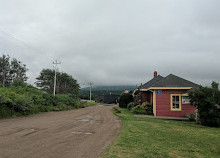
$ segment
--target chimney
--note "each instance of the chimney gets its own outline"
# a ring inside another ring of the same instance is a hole
[[[154,77],[157,77],[157,71],[154,71]]]

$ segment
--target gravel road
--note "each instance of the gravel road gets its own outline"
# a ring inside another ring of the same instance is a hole
[[[68,111],[43,113],[24,117],[0,120],[0,157],[3,158],[95,158],[106,148],[120,131],[121,127],[121,121],[119,118],[112,114],[111,110],[113,106],[107,106],[103,104],[82,109]]]

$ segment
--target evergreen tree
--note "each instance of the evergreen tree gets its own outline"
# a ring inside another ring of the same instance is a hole
[[[67,94],[69,93],[74,94],[78,94],[79,92],[79,85],[75,79],[71,76],[64,72],[60,73],[61,72],[57,72],[56,91],[57,94]],[[50,69],[43,69],[40,73],[40,74],[37,78],[36,77],[37,81],[35,84],[44,91],[51,94],[53,93],[54,83],[54,75],[55,71]]]
[[[27,69],[25,64],[22,64],[22,62],[17,60],[18,59],[13,58],[11,62],[11,76],[13,80],[15,79],[19,79],[24,81],[28,80],[27,79],[26,73],[28,69]]]
[[[6,55],[2,55],[2,57],[0,57],[0,81],[2,85],[2,87],[4,87],[10,85],[11,81],[10,66],[10,61],[9,63],[10,58],[7,54],[7,57]]]
[[[16,59],[15,58],[10,61],[10,57],[8,54],[7,56],[3,54],[1,58],[0,56],[0,80],[2,87],[6,87],[10,86],[13,80],[17,79],[25,81],[27,80],[27,78],[26,74],[27,70],[26,65]]]

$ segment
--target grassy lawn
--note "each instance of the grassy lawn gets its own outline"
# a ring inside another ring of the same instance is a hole
[[[186,157],[199,157],[197,158],[205,157],[209,158],[213,157],[220,158],[220,128],[213,128],[197,125],[193,122],[166,120],[157,119],[151,118],[142,118],[136,117],[132,114],[126,109],[122,109],[118,108],[123,112],[116,115],[122,118],[123,124],[122,130],[111,146],[108,147],[106,151],[102,154],[101,158],[134,158],[157,157],[179,157],[177,158]]]

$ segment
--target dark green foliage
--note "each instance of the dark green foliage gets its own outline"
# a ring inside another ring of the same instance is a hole
[[[10,89],[18,94],[25,95],[32,99],[34,105],[40,105],[45,103],[45,98],[44,100],[42,91],[34,87],[33,86],[26,83],[25,84],[23,80],[14,80],[10,88]]]
[[[27,69],[25,64],[22,64],[22,62],[17,60],[17,59],[14,58],[12,59],[10,64],[11,68],[10,72],[12,80],[17,79],[19,79],[25,81],[27,80],[26,73],[28,69]]]
[[[41,88],[43,91],[48,93],[51,94],[53,93],[54,79],[54,75],[55,71],[50,69],[43,69],[40,73],[39,77],[35,78],[37,79],[37,82],[35,83],[37,87]]]
[[[71,76],[66,73],[62,72],[57,72],[57,75],[56,94],[69,94],[69,93],[78,95],[79,93],[79,85],[75,79]],[[43,90],[43,91],[48,93],[51,94],[53,93],[54,83],[54,77],[55,71],[50,69],[43,69],[40,73],[39,77],[35,78],[37,79],[36,85]]]
[[[78,96],[79,92],[79,89],[80,87],[76,80],[71,76],[66,73],[62,72],[63,73],[58,73],[57,78],[57,94],[67,94],[71,93],[72,94],[77,94]]]
[[[33,100],[31,100],[31,98],[29,96],[25,95],[17,95],[19,96],[15,98],[13,102],[14,105],[13,110],[22,114],[27,114],[30,110],[31,105],[33,105]]]
[[[138,106],[133,107],[131,110],[132,113],[137,114],[146,114],[146,112],[144,108],[140,105],[136,105]]]
[[[16,82],[17,83],[13,83],[10,88],[0,88],[0,118],[10,117],[17,116],[25,115],[42,112],[53,111],[57,111],[73,109],[81,108],[93,105],[94,104],[88,103],[83,103],[78,99],[77,95],[71,94],[59,94],[55,96],[48,94],[44,93],[40,90],[34,87],[23,82]]]
[[[189,120],[190,121],[194,121],[195,119],[195,115],[193,114],[187,114],[186,116]]]
[[[130,111],[133,107],[137,106],[134,102],[130,102],[127,106],[127,107]]]
[[[10,58],[7,54],[7,57],[6,55],[2,55],[2,57],[0,57],[0,81],[3,87],[8,86],[9,86],[11,81],[10,72]]]
[[[10,57],[5,55],[2,55],[2,57],[0,57],[0,80],[2,87],[9,87],[11,84],[13,80],[17,79],[25,81],[27,80],[26,73],[28,69],[27,69],[25,64],[21,64],[23,63],[14,58],[10,61]]]
[[[211,88],[207,87],[202,87],[202,86],[195,90],[189,93],[189,96],[191,100],[191,104],[197,107],[199,116],[198,115],[200,123],[207,126],[220,126],[220,92],[218,88],[218,83],[214,82],[213,82]]]
[[[148,115],[153,115],[153,105],[149,103],[146,104],[147,108],[146,113]]]
[[[131,111],[132,113],[136,114],[140,114],[153,115],[153,107],[150,103],[146,102],[145,102],[140,105],[138,105],[132,108]]]
[[[123,108],[127,108],[127,105],[131,102],[133,101],[133,97],[131,93],[122,93],[119,98],[119,107]]]
[[[14,110],[14,112],[18,112],[22,114],[26,114],[29,110],[30,106],[33,105],[33,101],[31,99],[28,95],[19,94],[12,90],[8,88],[0,88],[0,99],[1,97],[0,105],[1,107],[5,107],[6,108],[11,109],[11,114]]]
[[[12,110],[8,108],[0,106],[0,118],[5,118],[10,117],[14,114],[12,114]]]
[[[14,79],[11,85],[13,87],[24,87],[28,85],[28,84],[23,81],[25,80],[19,79]]]
[[[45,94],[47,93],[43,94],[43,98],[45,99],[44,105],[47,106],[52,106],[65,105],[69,105],[74,106],[76,102],[78,99],[75,95],[71,94],[59,94],[55,96],[54,96],[50,94]]]
[[[79,99],[75,99],[77,98],[75,95],[71,94],[60,94],[55,96],[58,103],[58,105],[62,105],[63,104],[73,106],[77,103],[75,102]]]
[[[43,104],[46,106],[56,106],[57,104],[55,97],[51,94],[44,93],[43,96],[43,97],[45,100],[45,102]]]
[[[0,59],[0,118],[10,117],[17,116],[25,115],[42,112],[51,111],[58,111],[79,108],[84,107],[92,105],[88,103],[84,104],[79,101],[78,94],[79,90],[79,86],[76,80],[69,75],[65,73],[57,73],[57,87],[56,87],[58,95],[54,96],[53,95],[44,93],[40,90],[24,82],[27,80],[26,73],[27,70],[26,65],[16,59],[10,60],[10,56],[3,55]],[[38,78],[37,86],[41,87],[45,92],[52,93],[53,89],[54,77],[54,71],[49,69],[43,69],[41,74]]]

